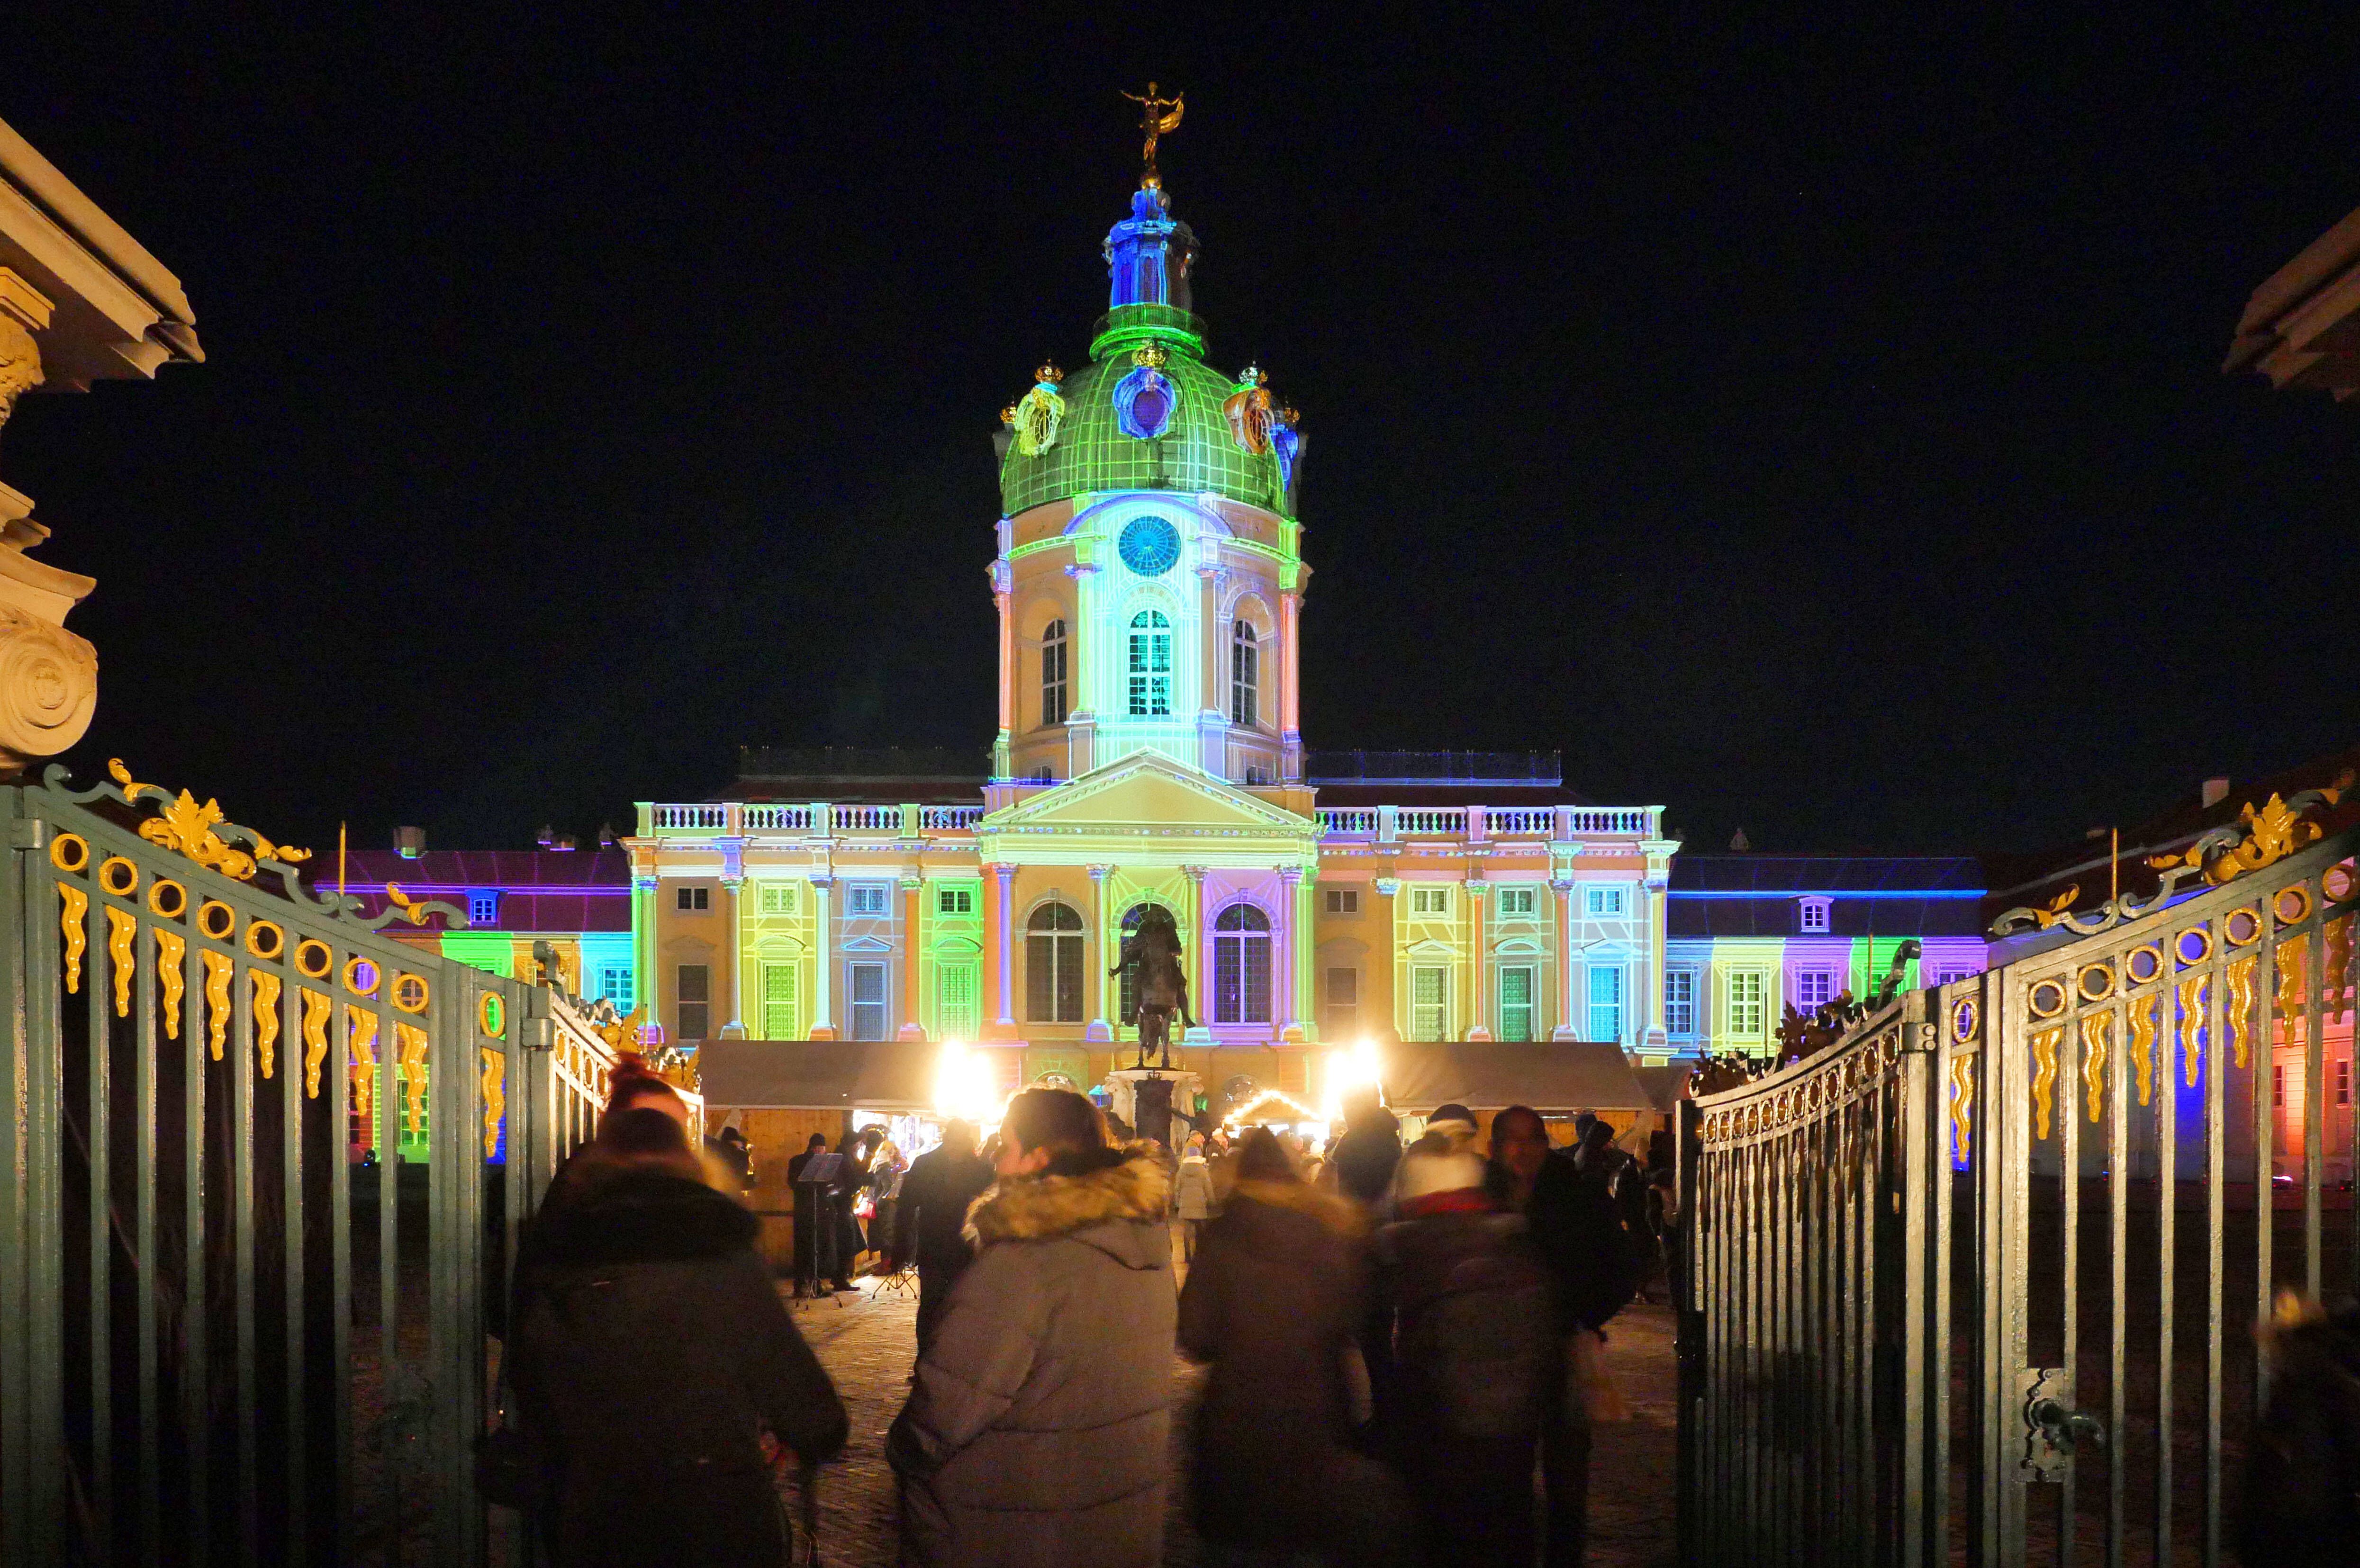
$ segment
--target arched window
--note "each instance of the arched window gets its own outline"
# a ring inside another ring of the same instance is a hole
[[[1068,905],[1052,901],[1032,911],[1027,925],[1027,1021],[1067,1023],[1083,1021],[1084,970],[1083,926],[1080,915]]]
[[[1133,716],[1170,716],[1171,711],[1172,636],[1168,620],[1161,611],[1142,610],[1131,618],[1128,640],[1129,715]]]
[[[1234,623],[1232,641],[1232,675],[1230,719],[1233,725],[1251,727],[1258,724],[1259,669],[1259,650],[1257,636],[1251,624],[1242,618]]]
[[[1215,931],[1214,1022],[1226,1024],[1267,1023],[1271,1020],[1271,938],[1268,916],[1251,904],[1236,903],[1222,911],[1217,920]]]
[[[1067,659],[1068,649],[1065,623],[1060,618],[1049,622],[1043,631],[1041,653],[1041,723],[1044,725],[1061,724],[1065,722],[1068,712]]]

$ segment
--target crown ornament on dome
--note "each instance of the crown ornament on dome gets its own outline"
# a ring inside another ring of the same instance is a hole
[[[1036,385],[1054,387],[1062,383],[1064,373],[1053,361],[1044,361],[1035,371]]]
[[[1131,359],[1134,365],[1161,370],[1168,362],[1170,353],[1161,344],[1151,340],[1132,352]]]

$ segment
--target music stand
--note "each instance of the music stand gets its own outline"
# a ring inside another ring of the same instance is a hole
[[[829,1191],[841,1174],[846,1157],[838,1152],[821,1152],[806,1159],[793,1183],[799,1189],[809,1189],[808,1211],[812,1217],[813,1233],[807,1241],[800,1233],[806,1209],[803,1192],[797,1192],[797,1299],[818,1295],[821,1279],[835,1278],[837,1245]],[[831,1289],[830,1300],[837,1300]]]

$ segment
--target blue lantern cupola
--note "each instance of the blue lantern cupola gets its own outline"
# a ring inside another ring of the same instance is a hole
[[[1131,215],[1111,228],[1103,247],[1110,273],[1109,310],[1139,305],[1165,306],[1185,313],[1191,310],[1189,275],[1197,246],[1187,224],[1170,216],[1168,197],[1157,180],[1142,184],[1132,197]]]

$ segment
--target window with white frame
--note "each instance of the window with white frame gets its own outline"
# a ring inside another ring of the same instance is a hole
[[[1824,1007],[1833,1000],[1837,989],[1834,971],[1823,968],[1797,969],[1793,977],[1794,994],[1792,1002],[1798,1011],[1808,1012]]]
[[[704,911],[709,909],[709,888],[702,886],[694,887],[683,886],[676,890],[676,908],[683,911]]]
[[[950,1040],[973,1040],[978,1029],[978,965],[970,963],[945,963],[937,971],[937,1015],[942,1037]]]
[[[1357,914],[1359,908],[1357,889],[1342,888],[1325,889],[1326,912],[1331,915],[1347,915]]]
[[[677,966],[675,978],[676,1024],[678,1038],[684,1040],[702,1040],[708,1037],[710,1027],[710,968],[705,964],[682,964]]]
[[[1448,968],[1441,965],[1415,965],[1411,970],[1411,1036],[1415,1040],[1437,1041],[1445,1039],[1448,1026]]]
[[[1626,911],[1626,889],[1619,885],[1586,885],[1584,891],[1584,913],[1590,918],[1614,918],[1623,916]]]
[[[882,883],[853,883],[847,885],[846,913],[852,916],[881,917],[889,911],[889,887]]]
[[[1535,889],[1530,887],[1505,887],[1499,889],[1497,896],[1498,913],[1502,918],[1531,918],[1535,911],[1536,902]]]
[[[1674,968],[1666,970],[1665,1001],[1666,1034],[1676,1037],[1692,1037],[1696,1031],[1696,971],[1688,968]]]
[[[1727,1033],[1732,1037],[1746,1040],[1758,1040],[1765,1035],[1767,972],[1759,969],[1732,970],[1726,979],[1728,1005],[1725,1013]]]
[[[767,882],[759,885],[759,912],[767,916],[794,916],[799,910],[799,883],[791,882]]]
[[[2352,1088],[2353,1064],[2351,1059],[2347,1057],[2335,1061],[2335,1076],[2334,1103],[2339,1105],[2349,1105],[2352,1102]]]
[[[1533,966],[1518,964],[1502,967],[1499,972],[1499,1039],[1504,1041],[1529,1042],[1535,1039],[1535,970]]]
[[[1215,930],[1215,1022],[1219,1024],[1264,1023],[1271,1021],[1271,933],[1268,915],[1251,904],[1236,903],[1224,909],[1217,919]]]
[[[1231,724],[1251,728],[1258,724],[1259,672],[1259,648],[1256,632],[1251,623],[1240,618],[1233,626],[1230,717]]]
[[[1588,969],[1588,1015],[1585,1033],[1590,1040],[1620,1042],[1623,1040],[1624,969],[1618,964],[1590,964]]]
[[[887,1019],[886,989],[887,965],[881,962],[855,962],[848,965],[848,980],[850,1040],[873,1041],[885,1040]]]
[[[948,916],[968,916],[974,912],[974,889],[967,887],[938,887],[936,895],[937,914]]]
[[[1953,964],[1936,966],[1920,966],[1924,984],[1929,986],[1942,986],[1975,977],[1983,971],[1971,965],[1963,966]]]
[[[1449,912],[1449,889],[1446,885],[1415,885],[1411,889],[1411,911],[1414,916],[1447,917]]]
[[[1331,966],[1327,968],[1325,981],[1325,1029],[1330,1040],[1341,1039],[1356,1032],[1359,1027],[1358,993],[1359,971],[1349,966]]]
[[[1164,717],[1171,714],[1172,634],[1167,617],[1158,610],[1142,610],[1132,617],[1128,638],[1128,713],[1132,717]]]
[[[1078,912],[1064,903],[1050,902],[1035,909],[1028,920],[1026,941],[1027,957],[1027,1019],[1038,1022],[1080,1022],[1083,1018],[1083,924]]]
[[[469,924],[479,929],[497,925],[501,899],[501,893],[495,889],[472,889],[467,894]]]
[[[628,1013],[636,1004],[635,971],[629,962],[604,962],[597,967],[595,977],[595,998],[608,1001],[620,1013]]]
[[[1041,721],[1043,725],[1062,724],[1068,713],[1068,647],[1065,623],[1061,618],[1048,622],[1042,634],[1041,664]]]
[[[1822,897],[1804,897],[1797,901],[1798,930],[1805,934],[1823,934],[1830,931],[1831,900]]]
[[[802,1038],[799,1000],[799,965],[791,962],[770,962],[761,965],[762,1004],[762,1039],[769,1040],[791,1040]]]

